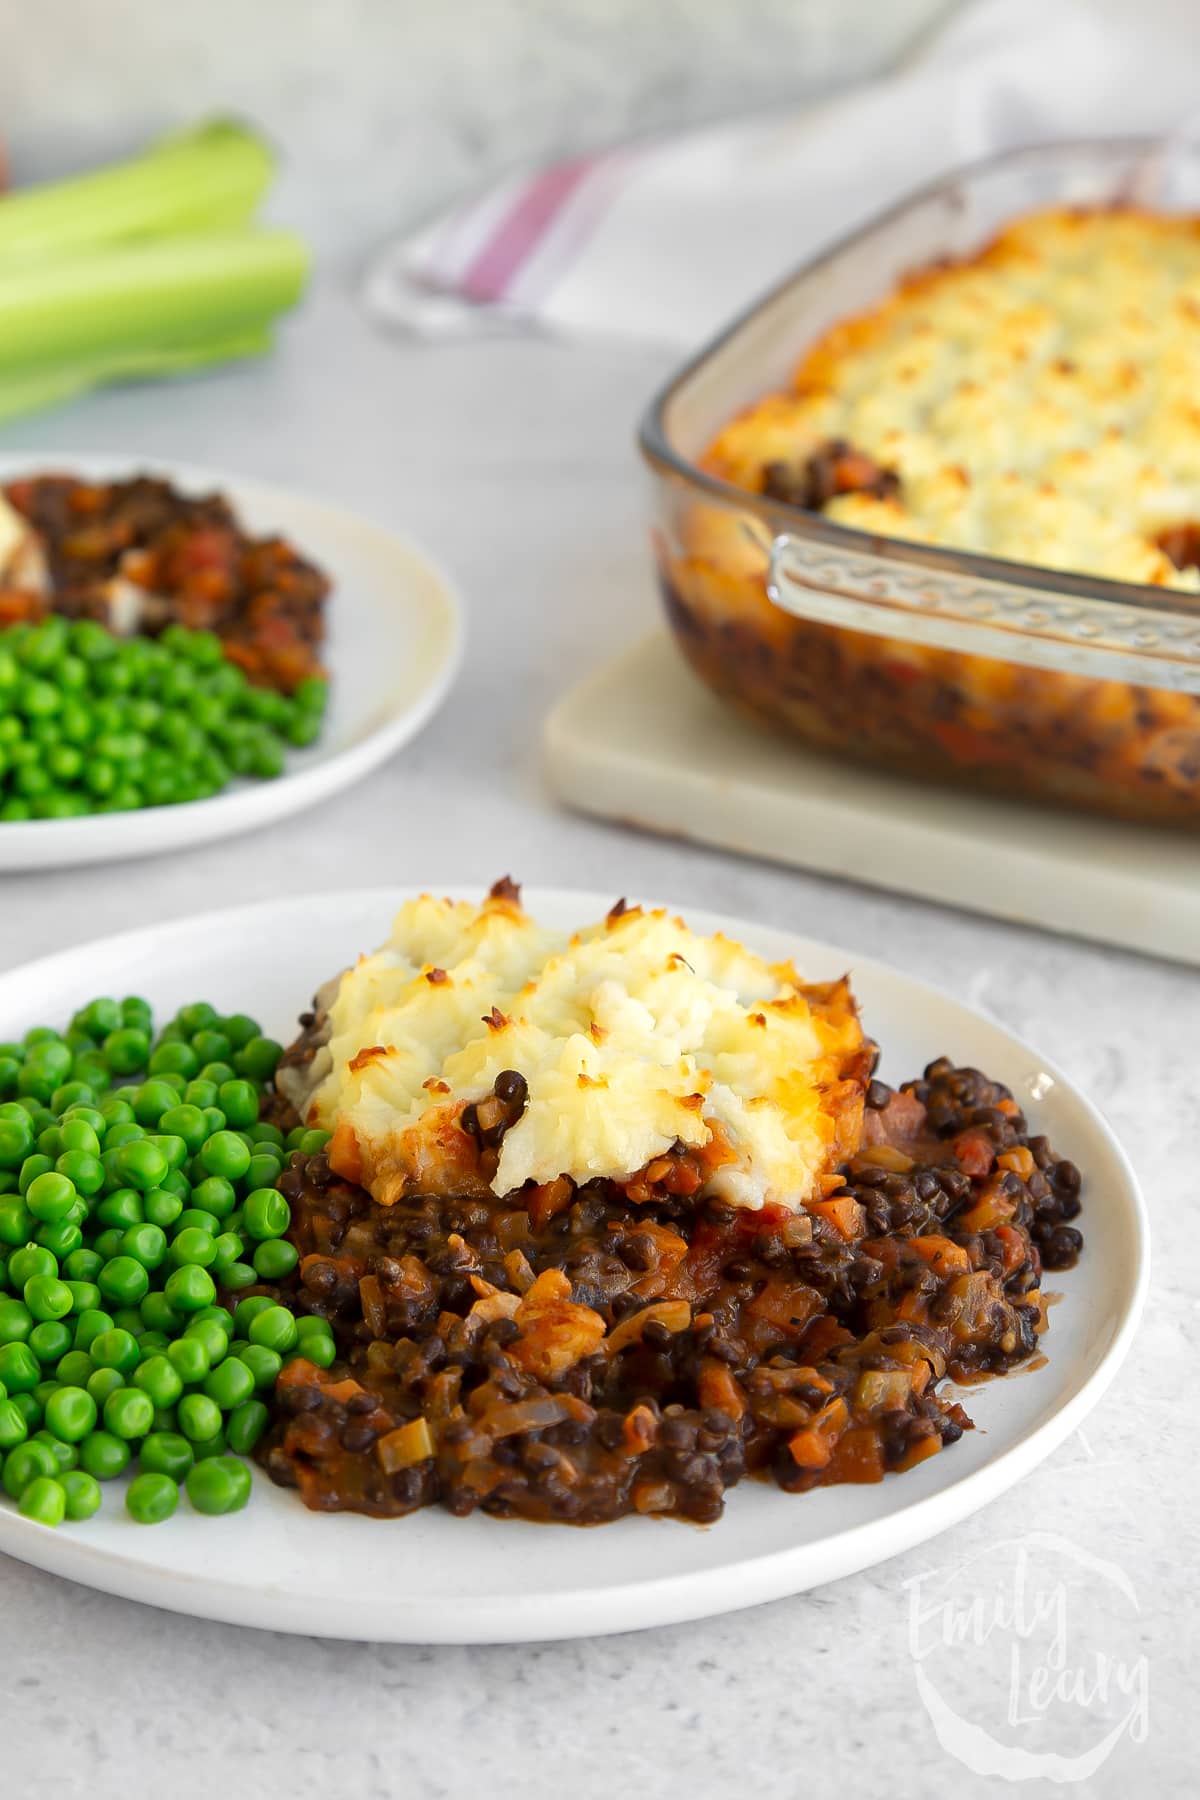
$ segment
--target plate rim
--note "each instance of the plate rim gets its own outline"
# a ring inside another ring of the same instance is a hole
[[[62,820],[0,821],[0,874],[105,863],[189,848],[279,821],[357,782],[419,733],[440,708],[462,669],[466,642],[466,609],[462,596],[441,562],[418,540],[351,506],[311,491],[187,461],[104,451],[75,452],[49,449],[39,453],[0,451],[0,483],[34,463],[46,469],[65,468],[96,480],[131,468],[172,481],[186,491],[215,487],[228,493],[237,507],[240,495],[257,510],[300,505],[336,529],[363,533],[396,551],[428,576],[435,606],[422,599],[421,618],[435,636],[430,676],[416,699],[397,714],[392,712],[362,738],[308,766],[285,771],[276,781],[237,785],[221,794],[175,806],[142,807],[130,812]],[[115,831],[122,839],[118,848],[102,842]]]
[[[302,1594],[158,1568],[119,1550],[91,1546],[85,1537],[40,1526],[5,1508],[0,1509],[0,1552],[93,1588],[187,1616],[337,1640],[423,1644],[473,1644],[542,1642],[652,1628],[712,1617],[796,1594],[886,1562],[936,1536],[1005,1494],[1058,1448],[1100,1401],[1129,1353],[1143,1313],[1150,1279],[1151,1237],[1148,1209],[1134,1165],[1103,1113],[1059,1066],[986,1010],[878,958],[845,950],[784,926],[647,897],[642,903],[703,920],[702,929],[727,929],[753,945],[755,933],[792,941],[798,956],[814,952],[902,982],[912,991],[977,1017],[1046,1071],[1082,1108],[1123,1179],[1120,1197],[1135,1251],[1114,1330],[1095,1368],[1062,1403],[991,1460],[925,1494],[903,1498],[880,1517],[844,1527],[820,1544],[827,1565],[817,1579],[793,1579],[793,1566],[812,1559],[811,1540],[738,1560],[714,1569],[693,1569],[601,1587],[563,1587],[540,1595],[524,1617],[508,1596],[450,1594],[436,1603],[395,1593],[353,1623],[341,1615],[315,1623]],[[487,885],[455,881],[316,890],[152,922],[156,940],[176,938],[202,957],[205,926],[216,929],[314,906],[380,907],[386,917],[408,898],[427,892],[478,901]],[[0,1007],[11,984],[35,987],[40,976],[71,956],[118,955],[145,941],[144,926],[78,942],[0,972]],[[527,885],[523,895],[531,913],[549,904],[606,910],[612,899],[602,891]],[[487,1521],[506,1532],[523,1521]]]

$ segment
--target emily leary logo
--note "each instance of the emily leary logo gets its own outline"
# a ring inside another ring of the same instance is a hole
[[[1149,1728],[1149,1665],[1138,1645],[1139,1601],[1124,1570],[1055,1534],[1035,1532],[982,1549],[950,1568],[909,1579],[908,1643],[918,1690],[942,1748],[976,1774],[1015,1782],[1038,1779],[1066,1785],[1090,1779],[1126,1736],[1136,1745],[1145,1741]]]

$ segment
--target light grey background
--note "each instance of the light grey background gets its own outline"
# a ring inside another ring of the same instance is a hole
[[[332,255],[356,252],[401,223],[412,221],[465,187],[547,152],[598,147],[628,136],[762,106],[778,106],[873,73],[885,66],[952,8],[955,0],[194,0],[0,0],[0,121],[15,179],[35,179],[133,148],[150,133],[220,109],[244,111],[272,135],[285,154],[285,174],[276,209]]]

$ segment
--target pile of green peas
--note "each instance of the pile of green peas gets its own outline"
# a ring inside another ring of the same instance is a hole
[[[237,776],[270,779],[283,773],[287,748],[311,745],[320,733],[328,683],[314,676],[300,682],[291,697],[250,683],[240,668],[226,659],[216,634],[172,625],[158,637],[118,638],[94,620],[69,622],[54,614],[37,624],[21,623],[0,631],[0,821],[64,818],[197,800],[218,794]]]
[[[260,1100],[282,1051],[246,1014],[223,1015],[205,1001],[183,1006],[158,1035],[146,1000],[97,998],[77,1012],[64,1032],[38,1026],[0,1048],[0,1485],[26,1517],[47,1525],[89,1518],[101,1506],[101,1484],[135,1468],[125,1491],[125,1509],[139,1523],[157,1523],[177,1510],[181,1485],[196,1512],[218,1515],[239,1510],[248,1501],[252,1479],[244,1461],[270,1420],[267,1402],[284,1362],[297,1355],[328,1368],[336,1352],[327,1320],[296,1316],[266,1289],[292,1273],[299,1255],[286,1236],[291,1210],[275,1183],[291,1150],[311,1154],[326,1143],[326,1133],[298,1128],[287,1135],[259,1118]]]

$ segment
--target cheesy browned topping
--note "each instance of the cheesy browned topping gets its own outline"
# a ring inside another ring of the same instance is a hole
[[[873,310],[835,326],[804,356],[789,392],[769,395],[727,426],[710,448],[705,466],[740,486],[762,492],[781,468],[799,470],[830,445],[846,447],[875,464],[874,478],[818,498],[825,516],[860,529],[1125,581],[1196,590],[1200,580],[1192,559],[1200,501],[1200,220],[1117,209],[1093,212],[1050,210],[1016,220],[974,259],[913,276]]]
[[[743,1208],[775,1204],[794,1209],[825,1194],[838,1158],[857,1143],[868,1052],[848,985],[806,986],[790,963],[772,964],[723,935],[701,935],[664,910],[620,909],[571,933],[544,928],[503,885],[480,906],[423,896],[400,908],[389,941],[342,976],[328,1005],[328,1042],[310,1068],[304,1103],[312,1119],[334,1132],[333,1159],[387,1205],[411,1190],[510,1193],[559,1180],[628,1182],[669,1154],[696,1153],[705,1170],[704,1190]],[[486,1165],[463,1116],[519,1077],[520,1103]]]

